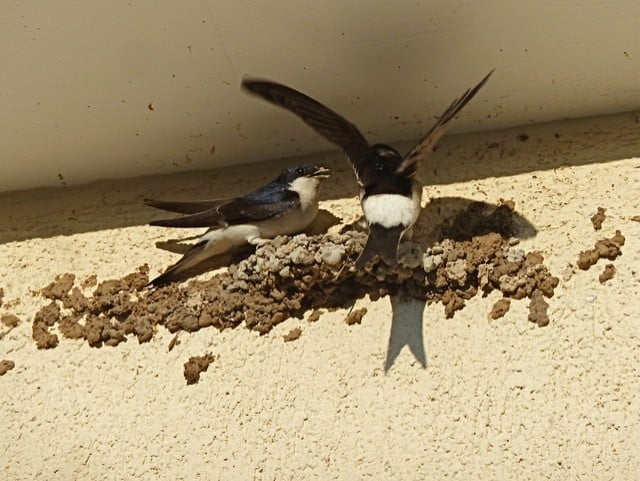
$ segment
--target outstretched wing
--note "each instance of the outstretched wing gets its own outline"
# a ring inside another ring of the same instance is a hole
[[[451,104],[442,114],[432,128],[406,156],[398,168],[397,173],[409,176],[415,174],[418,162],[425,161],[433,150],[440,139],[444,135],[449,123],[476,94],[481,89],[491,76],[494,70],[492,70],[474,87],[469,89],[460,97],[454,100]]]
[[[320,135],[330,142],[341,148],[351,163],[358,176],[365,166],[370,148],[368,143],[357,127],[346,119],[310,97],[302,93],[284,85],[268,81],[244,79],[242,83],[244,89],[274,104],[290,111],[296,115]]]

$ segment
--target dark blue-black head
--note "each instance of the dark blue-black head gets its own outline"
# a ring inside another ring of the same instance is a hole
[[[365,195],[388,194],[398,194],[410,196],[412,192],[412,176],[406,174],[406,169],[400,169],[401,165],[404,161],[402,156],[394,149],[388,145],[380,144],[376,144],[371,147],[370,152],[366,160],[366,167],[360,172],[358,172],[359,179],[364,189]]]
[[[376,144],[371,147],[373,157],[370,161],[376,173],[386,176],[393,176],[404,159],[396,150],[389,146],[384,144]]]
[[[289,184],[299,178],[305,177],[322,179],[329,177],[330,171],[323,167],[313,166],[305,164],[284,169],[276,181],[285,184]]]

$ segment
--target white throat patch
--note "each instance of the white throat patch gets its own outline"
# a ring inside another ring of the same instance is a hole
[[[320,178],[308,177],[299,177],[290,183],[290,189],[296,192],[299,196],[302,210],[306,210],[310,207],[316,204],[319,192]]]

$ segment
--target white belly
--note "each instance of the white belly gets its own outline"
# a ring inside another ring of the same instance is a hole
[[[288,235],[297,234],[305,230],[314,220],[318,212],[318,203],[316,202],[307,206],[303,209],[299,209],[293,212],[279,218],[262,222],[258,224],[260,229],[262,238],[272,238],[278,235]]]
[[[221,254],[227,252],[234,247],[242,245],[254,238],[260,237],[260,230],[257,225],[242,224],[225,227],[206,232],[200,239],[200,241],[208,241],[205,248],[207,256],[211,256]]]
[[[278,218],[257,222],[254,224],[248,224],[232,225],[207,232],[201,237],[201,241],[208,241],[206,248],[208,255],[217,255],[228,251],[232,248],[252,241],[256,239],[266,239],[275,237],[279,235],[290,235],[300,233],[314,221],[318,211],[318,204],[314,203],[303,210],[300,209],[291,213]]]
[[[420,205],[422,189],[419,185],[415,185],[411,197],[395,194],[379,194],[369,196],[363,199],[361,203],[364,214],[369,224],[377,224],[387,228],[395,227],[401,225],[408,228],[416,222],[420,212]]]

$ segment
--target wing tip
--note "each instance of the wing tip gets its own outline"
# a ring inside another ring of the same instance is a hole
[[[493,74],[497,68],[493,67],[489,72],[470,92],[473,92],[472,96],[480,90],[486,83]]]
[[[454,100],[449,107],[438,119],[434,128],[440,125],[445,125],[456,117],[461,111],[475,96],[486,83],[495,71],[495,66],[480,82],[473,87],[469,88],[459,97]]]
[[[173,226],[167,223],[170,222],[175,219],[160,219],[158,220],[154,220],[149,222],[149,225],[152,226],[171,227]]]
[[[257,78],[249,77],[244,77],[241,81],[241,89],[245,90],[252,91],[256,84],[260,83],[262,80]]]
[[[261,78],[253,77],[244,77],[241,82],[241,89],[255,94],[261,94],[275,87],[278,88],[284,88],[289,89],[291,88],[282,84],[265,79]]]

